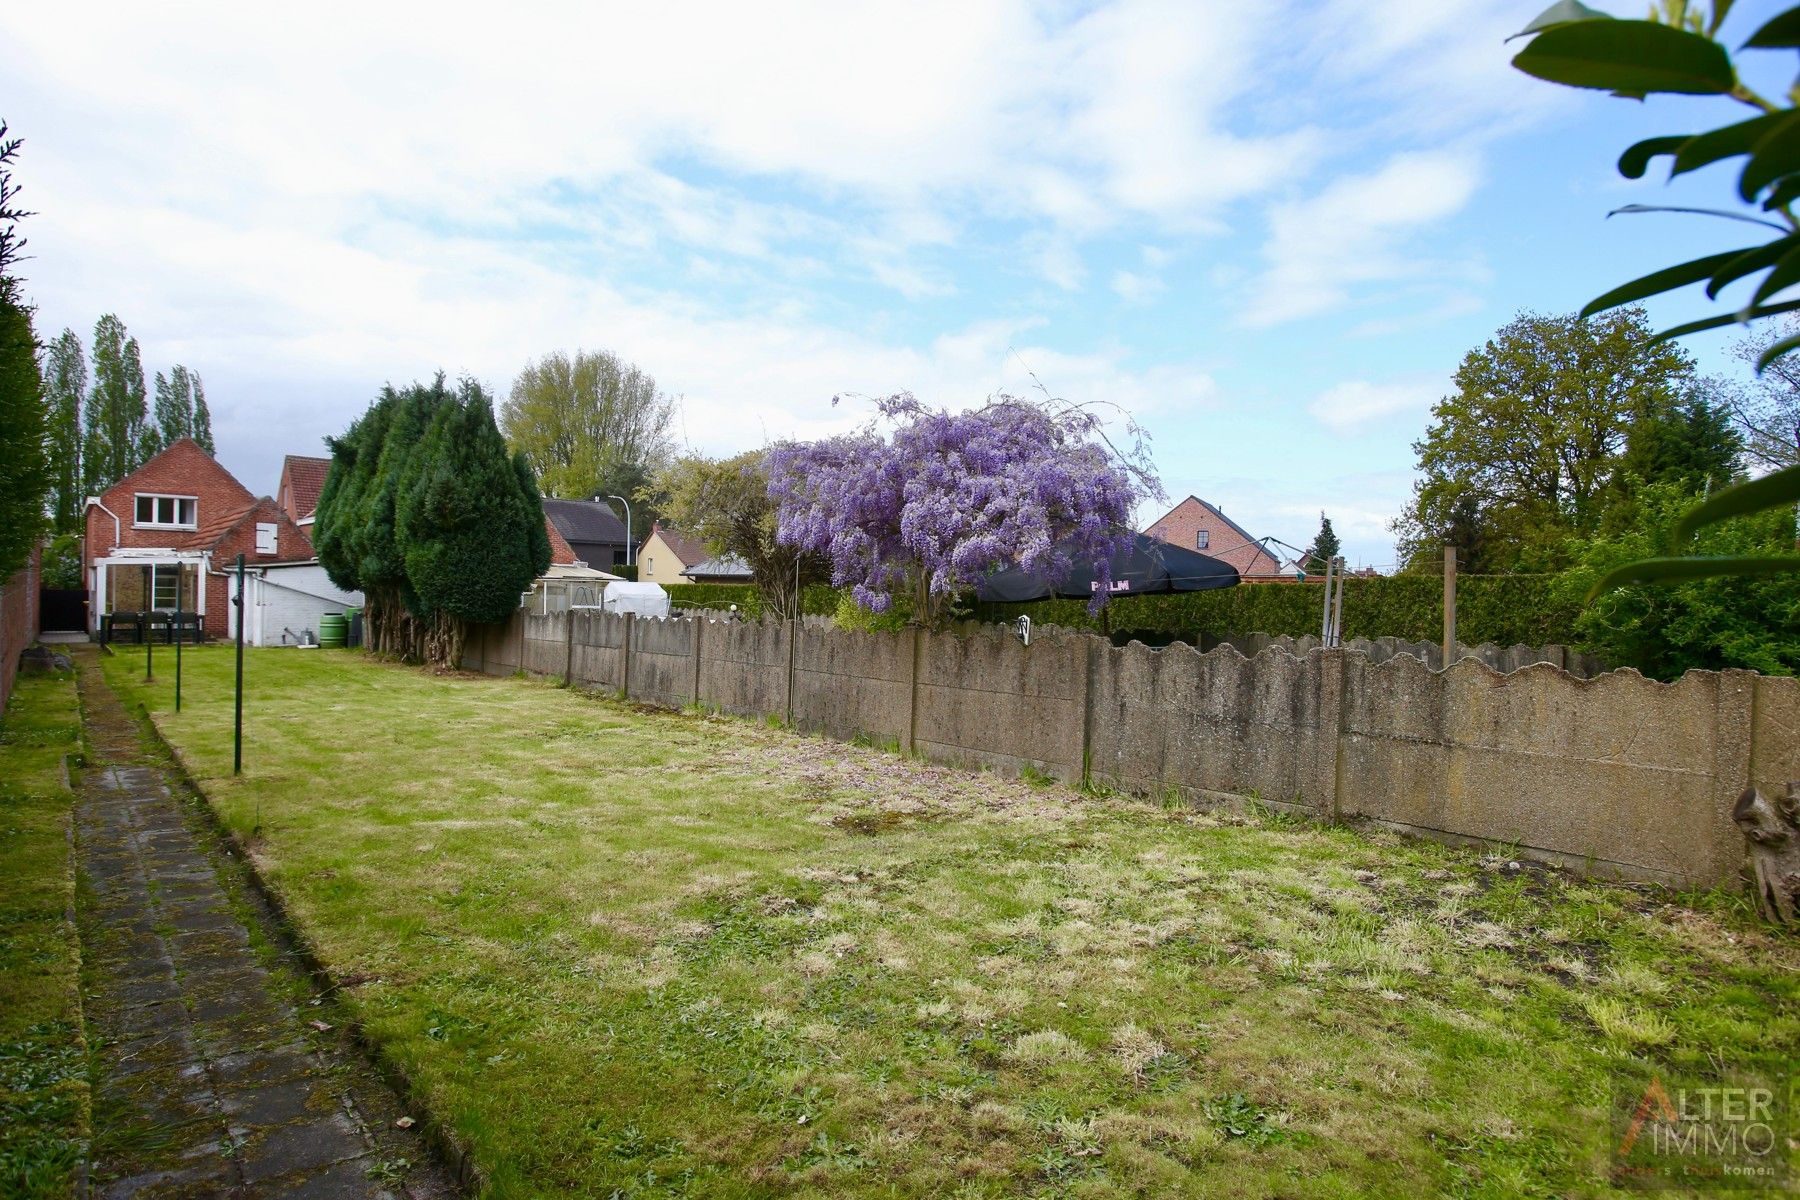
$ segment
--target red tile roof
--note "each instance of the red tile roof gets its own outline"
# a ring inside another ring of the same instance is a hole
[[[676,556],[684,568],[692,566],[711,557],[701,539],[658,524],[654,528],[654,533],[660,535],[663,541]]]
[[[577,561],[577,557],[566,539],[546,514],[544,521],[552,552],[551,564],[571,565]]]
[[[297,521],[313,516],[331,463],[331,459],[290,454],[285,457],[278,497],[291,518]]]

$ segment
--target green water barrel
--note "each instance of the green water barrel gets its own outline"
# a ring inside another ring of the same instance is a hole
[[[341,613],[328,613],[321,615],[319,622],[319,638],[321,646],[327,648],[342,648],[346,641],[347,624],[345,615]]]

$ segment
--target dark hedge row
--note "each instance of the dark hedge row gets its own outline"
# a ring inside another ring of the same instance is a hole
[[[1254,632],[1296,636],[1320,634],[1323,614],[1323,583],[1242,585],[1218,591],[1134,597],[1116,600],[1094,618],[1080,600],[1057,600],[1026,604],[982,604],[975,607],[978,620],[1009,621],[1024,613],[1038,622],[1103,631],[1142,631],[1177,637],[1222,636]],[[1527,644],[1570,643],[1576,610],[1552,599],[1553,576],[1545,575],[1463,576],[1458,581],[1458,638],[1463,643]],[[1425,576],[1391,576],[1345,581],[1342,630],[1345,638],[1397,637],[1410,640],[1438,641],[1442,634],[1442,580]]]
[[[747,615],[754,618],[761,615],[763,608],[759,593],[752,584],[664,584],[674,606],[725,609],[734,604]],[[838,591],[828,586],[809,586],[802,593],[802,609],[808,615],[832,615],[837,609]]]
[[[1324,584],[1248,584],[1220,591],[1121,598],[1092,618],[1081,601],[1056,600],[1025,604],[978,604],[973,615],[983,621],[1008,621],[1027,613],[1037,622],[1104,631],[1141,631],[1173,637],[1223,636],[1255,632],[1296,636],[1320,633]],[[1458,635],[1463,644],[1570,644],[1574,639],[1575,608],[1553,599],[1550,575],[1461,576],[1458,586]],[[1438,641],[1442,633],[1442,580],[1426,576],[1392,576],[1346,581],[1343,613],[1345,638],[1393,636],[1410,640]],[[756,591],[748,585],[685,584],[668,587],[675,605],[725,608],[734,602],[751,617],[761,613]],[[835,612],[838,592],[823,586],[806,589],[804,607],[807,614]]]

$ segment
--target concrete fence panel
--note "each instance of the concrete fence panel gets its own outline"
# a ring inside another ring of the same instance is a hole
[[[787,712],[788,657],[791,631],[788,625],[774,620],[754,621],[707,621],[701,635],[700,702],[734,714],[750,716],[783,715]]]
[[[695,621],[688,619],[637,619],[631,622],[632,645],[628,693],[632,698],[673,707],[679,707],[694,701],[693,658]]]
[[[745,716],[779,715],[799,727],[841,738],[867,735],[948,763],[1046,771],[1072,782],[1085,778],[1148,795],[1174,790],[1193,801],[1245,796],[1327,817],[1357,818],[1448,841],[1482,843],[1611,875],[1690,885],[1733,884],[1740,875],[1744,844],[1729,815],[1737,793],[1751,781],[1779,792],[1800,775],[1800,681],[1736,671],[1692,673],[1668,685],[1622,670],[1586,678],[1549,660],[1571,661],[1559,647],[1487,647],[1441,671],[1429,666],[1435,647],[1386,639],[1363,647],[1319,649],[1315,639],[1252,639],[1201,653],[1182,643],[1159,649],[1041,627],[1029,647],[993,626],[952,633],[846,631],[824,621],[642,620],[595,612],[517,613],[508,624],[471,631],[465,664],[500,675],[520,669],[663,704],[702,703]]]
[[[840,630],[809,621],[802,625],[795,651],[795,696],[791,719],[797,727],[846,740],[864,734],[880,742],[893,741],[905,745],[911,734],[911,708],[913,701],[914,638],[910,633],[900,636]]]
[[[1504,675],[1471,658],[1436,673],[1408,655],[1377,664],[1353,657],[1347,669],[1340,763],[1340,811],[1424,832],[1516,845],[1537,857],[1596,868],[1604,873],[1677,882],[1721,878],[1743,854],[1716,776],[1715,736],[1720,675],[1695,671],[1673,686],[1655,683],[1628,671],[1584,681],[1544,664]]]
[[[1056,632],[1037,638],[1028,649],[1001,627],[988,626],[968,637],[952,633],[920,633],[916,703],[912,741],[915,749],[939,761],[976,766],[994,766],[1018,773],[1028,766],[1076,783],[1082,778],[1089,638]]]

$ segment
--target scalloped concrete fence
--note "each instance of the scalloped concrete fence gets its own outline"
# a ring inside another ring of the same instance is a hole
[[[1509,852],[1610,875],[1689,886],[1736,885],[1744,857],[1743,840],[1728,816],[1738,792],[1752,781],[1767,788],[1800,776],[1800,681],[1743,671],[1691,672],[1672,685],[1620,670],[1585,680],[1548,663],[1502,673],[1470,657],[1441,672],[1404,653],[1379,662],[1346,648],[1295,653],[1273,646],[1248,659],[1234,648],[1114,646],[1094,635],[1045,628],[1025,647],[996,626],[944,633],[844,631],[820,617],[792,623],[640,619],[592,611],[520,613],[507,624],[472,630],[463,665],[497,675],[525,671],[664,705],[702,704],[745,716],[779,715],[798,728],[844,739],[862,734],[946,763],[1019,771],[1029,766],[1074,783],[1084,776],[1123,790],[1213,801],[1253,798],[1323,818],[1355,819],[1444,840],[1508,847]]]

